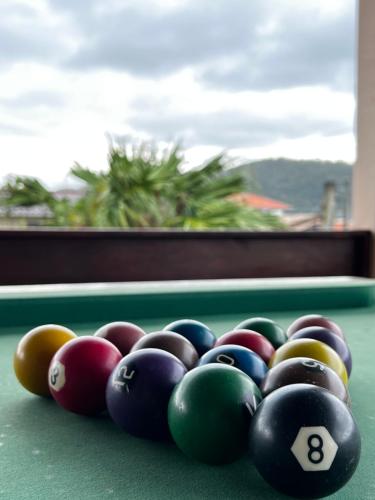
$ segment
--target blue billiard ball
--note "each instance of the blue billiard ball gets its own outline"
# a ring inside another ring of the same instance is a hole
[[[169,324],[162,329],[165,331],[171,331],[180,334],[192,343],[200,356],[212,348],[216,340],[214,333],[204,324],[198,321],[190,319],[180,319]]]
[[[239,369],[252,378],[255,383],[259,386],[268,371],[268,368],[264,361],[253,351],[243,346],[229,344],[216,347],[212,349],[202,356],[199,362],[199,366],[211,363],[221,363],[233,366]]]

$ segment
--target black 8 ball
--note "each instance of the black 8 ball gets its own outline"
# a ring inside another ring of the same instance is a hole
[[[361,442],[360,435],[354,418],[346,405],[327,390],[313,385],[303,384],[293,384],[277,389],[264,399],[251,421],[249,437],[250,452],[255,466],[259,472],[268,483],[282,493],[299,498],[320,498],[333,493],[345,485],[354,473],[360,458]]]

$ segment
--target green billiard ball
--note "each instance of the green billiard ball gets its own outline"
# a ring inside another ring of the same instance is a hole
[[[210,464],[221,464],[233,462],[245,452],[247,447],[247,438],[250,422],[257,406],[258,400],[255,390],[256,385],[251,378],[237,368],[223,364],[209,364],[195,368],[188,372],[173,392],[169,403],[168,412],[169,427],[173,438],[178,447],[187,455],[196,460]]]
[[[249,318],[243,321],[236,326],[234,330],[239,330],[244,329],[251,330],[261,334],[268,339],[275,349],[276,349],[282,345],[287,341],[287,337],[285,332],[280,325],[269,319],[264,317],[252,317],[254,318]]]

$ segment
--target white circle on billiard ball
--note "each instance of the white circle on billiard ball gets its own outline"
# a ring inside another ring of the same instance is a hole
[[[66,381],[65,374],[65,366],[59,361],[57,361],[50,366],[49,373],[49,383],[53,390],[56,391],[60,391],[64,386]]]

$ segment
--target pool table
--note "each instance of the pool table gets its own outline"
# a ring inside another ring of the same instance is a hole
[[[362,434],[362,456],[358,469],[350,482],[331,498],[354,500],[375,500],[375,281],[363,278],[338,277],[330,278],[219,280],[105,284],[0,286],[0,497],[8,500],[57,499],[216,499],[265,499],[284,498],[267,485],[256,471],[247,456],[228,466],[208,466],[187,458],[171,443],[155,443],[129,436],[114,425],[106,415],[93,418],[83,417],[64,411],[51,400],[31,395],[19,385],[13,373],[12,358],[19,339],[32,327],[46,323],[59,323],[73,329],[78,335],[90,335],[101,325],[109,321],[124,320],[136,322],[148,332],[159,329],[174,319],[188,317],[204,321],[219,336],[247,317],[260,315],[270,317],[286,327],[299,315],[315,312],[327,315],[343,327],[352,351],[354,367],[349,386],[353,410]]]

